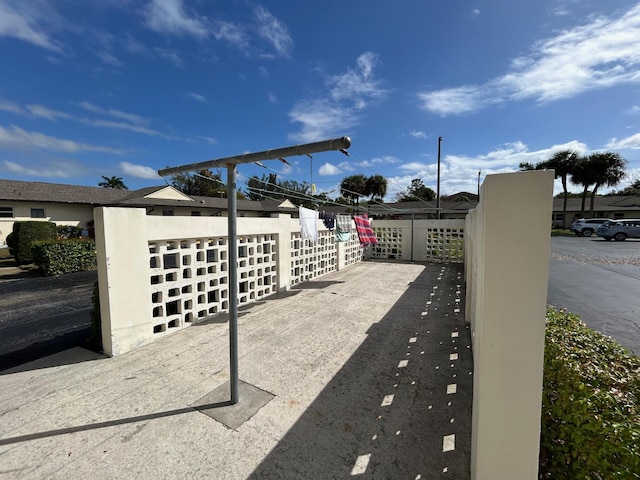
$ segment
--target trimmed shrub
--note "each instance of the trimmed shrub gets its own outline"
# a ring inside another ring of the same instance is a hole
[[[81,236],[82,229],[80,227],[67,225],[61,225],[57,227],[57,233],[59,238],[67,239],[70,238],[77,238]]]
[[[15,255],[16,241],[16,237],[13,231],[7,235],[6,242],[8,249],[10,255],[13,256]]]
[[[65,239],[61,240],[55,240],[37,241],[33,243],[33,257],[34,261],[45,275],[50,276],[55,276],[75,272],[91,270],[95,268],[96,258],[95,245],[95,241],[83,239]]]
[[[547,315],[543,397],[540,452],[540,479],[640,479],[640,360],[609,337],[586,327],[576,315],[549,308]]]
[[[57,232],[55,223],[42,221],[25,221],[14,223],[12,234],[16,237],[11,240],[14,244],[13,251],[17,265],[22,265],[34,263],[32,251],[32,243],[39,240],[48,240],[57,238]]]

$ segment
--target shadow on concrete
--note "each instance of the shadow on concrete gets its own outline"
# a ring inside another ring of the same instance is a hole
[[[43,342],[37,342],[19,350],[2,355],[0,355],[0,375],[4,375],[20,371],[35,370],[41,368],[45,368],[56,366],[55,362],[61,360],[54,355],[74,347],[79,347],[83,348],[88,346],[87,339],[91,333],[91,328],[89,327],[61,335]],[[78,363],[78,361],[65,358],[64,363],[58,365]],[[46,356],[48,364],[41,363],[40,360],[44,360]],[[19,366],[19,370],[15,368]]]
[[[344,283],[344,281],[330,281],[312,280],[293,286],[292,290],[316,289],[321,289],[326,288],[333,285]]]
[[[281,478],[312,478],[335,479],[340,478],[403,479],[430,478],[468,479],[470,466],[472,387],[472,357],[470,334],[462,312],[454,313],[465,301],[455,301],[457,285],[462,283],[462,265],[431,265],[409,286],[404,294],[382,320],[371,327],[364,342],[250,476],[251,480]]]

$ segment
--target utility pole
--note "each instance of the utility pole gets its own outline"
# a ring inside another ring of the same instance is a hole
[[[438,138],[438,143],[437,166],[437,196],[436,203],[437,215],[437,219],[441,219],[440,188],[440,169],[441,161],[440,163],[441,151],[441,146],[442,138],[440,135]]]

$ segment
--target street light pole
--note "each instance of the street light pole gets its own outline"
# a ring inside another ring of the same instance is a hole
[[[438,144],[437,167],[437,198],[436,202],[437,216],[438,219],[441,219],[440,188],[440,169],[441,161],[440,163],[441,153],[441,146],[442,138],[440,135],[438,138]]]

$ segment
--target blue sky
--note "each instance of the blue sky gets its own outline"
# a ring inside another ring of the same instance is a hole
[[[157,169],[348,135],[352,140],[349,158],[336,151],[289,159],[291,167],[276,161],[238,167],[240,189],[249,176],[278,172],[278,179],[314,182],[318,192],[333,192],[346,175],[383,175],[389,180],[387,201],[417,177],[436,190],[438,139],[441,135],[441,193],[477,190],[478,175],[516,171],[520,162],[544,161],[558,150],[573,149],[582,154],[605,150],[619,152],[628,162],[629,176],[618,189],[640,177],[640,3],[620,0],[456,1],[369,1],[119,0],[0,0],[0,178],[96,186],[103,176],[121,176],[130,190],[165,183]]]

